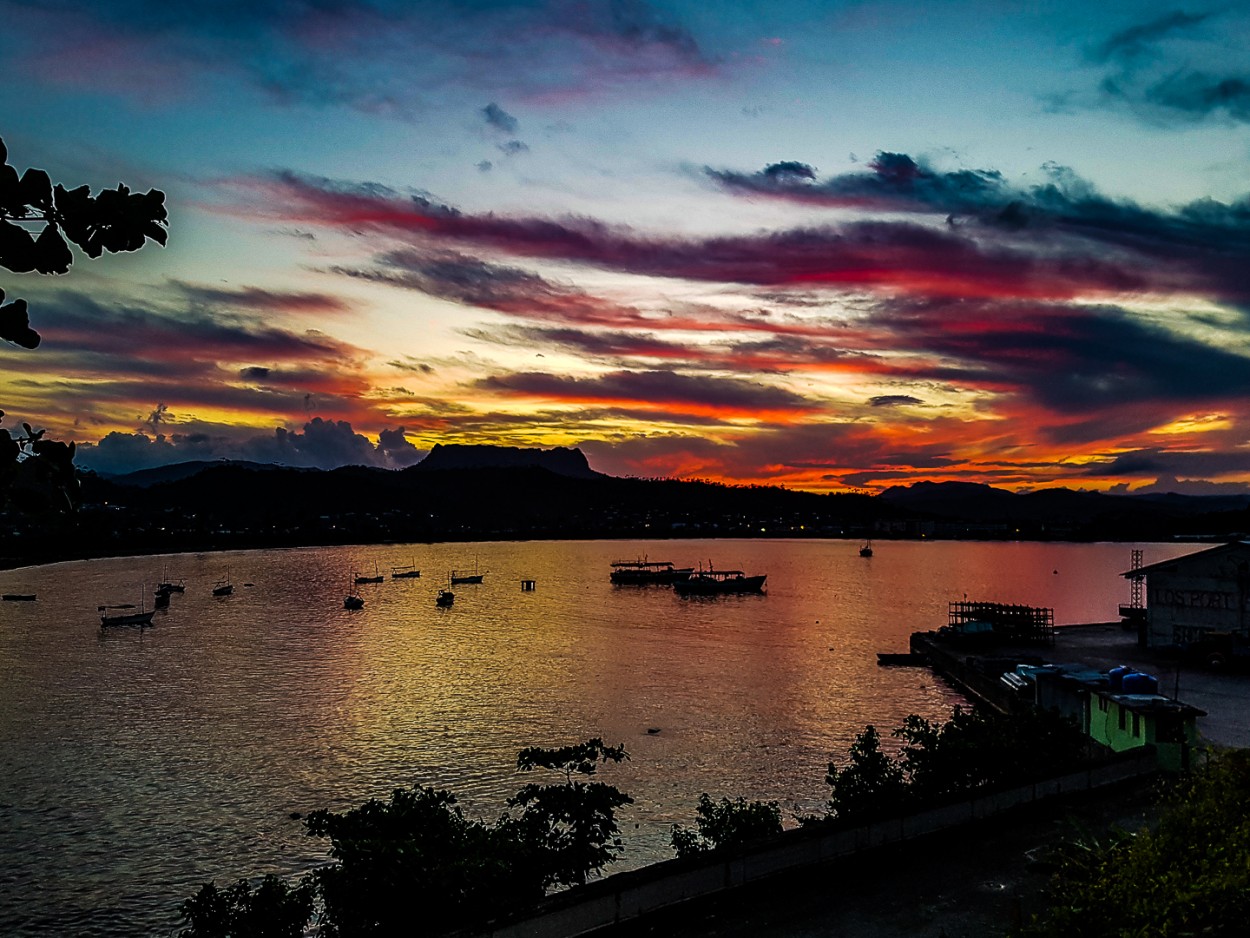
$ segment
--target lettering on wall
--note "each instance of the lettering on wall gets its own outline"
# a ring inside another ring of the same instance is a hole
[[[1195,609],[1227,610],[1232,611],[1238,609],[1236,593],[1212,590],[1157,588],[1152,590],[1149,602],[1154,604]]]

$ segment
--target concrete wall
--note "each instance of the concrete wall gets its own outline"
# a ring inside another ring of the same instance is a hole
[[[850,828],[789,831],[749,852],[705,860],[699,858],[667,861],[638,870],[621,873],[549,899],[539,913],[476,933],[483,938],[572,938],[682,902],[758,881],[789,871],[827,862],[997,815],[1012,808],[1061,795],[1093,789],[1154,772],[1157,764],[1153,750],[1137,749],[1090,769],[898,817]]]
[[[1250,623],[1250,546],[1237,544],[1222,550],[1205,552],[1166,563],[1146,575],[1147,625],[1147,644],[1152,647],[1171,644],[1179,640],[1191,640],[1199,630],[1246,632]]]

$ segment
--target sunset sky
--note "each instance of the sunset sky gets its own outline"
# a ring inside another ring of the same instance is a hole
[[[0,273],[0,289],[29,301],[40,348],[0,347],[0,403],[8,428],[25,420],[80,444],[78,464],[110,472],[220,456],[312,466],[412,464],[437,442],[581,447],[595,469],[616,475],[681,476],[839,492],[950,478],[1025,490],[1052,486],[1201,493],[1250,492],[1250,14],[1243,3],[1174,7],[1150,3],[774,2],[255,0],[240,2],[0,0],[0,132],[16,169],[39,166],[68,186],[161,188],[169,195],[170,245],[76,262],[68,276]]]

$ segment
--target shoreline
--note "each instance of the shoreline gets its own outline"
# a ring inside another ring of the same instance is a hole
[[[240,539],[238,543],[224,543],[220,541],[162,544],[64,551],[36,551],[36,560],[26,556],[0,555],[0,572],[48,566],[59,563],[132,557],[168,556],[262,550],[289,550],[328,547],[366,547],[474,543],[521,543],[531,541],[653,542],[658,543],[687,540],[712,541],[859,541],[859,535],[817,535],[797,536],[789,531],[783,535],[685,532],[596,535],[591,533],[572,535],[547,532],[532,532],[527,534],[449,537],[407,540],[390,538],[373,540],[341,539],[279,540],[272,541]],[[1186,544],[1224,543],[1226,539],[1099,539],[977,538],[898,537],[878,538],[879,543],[1060,544],[1135,544],[1172,546]],[[1063,624],[1057,628],[1073,628],[1084,623]]]

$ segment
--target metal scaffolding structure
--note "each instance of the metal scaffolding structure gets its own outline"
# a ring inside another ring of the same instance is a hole
[[[964,600],[949,602],[948,607],[948,624],[953,631],[967,633],[987,627],[995,637],[1017,642],[1050,645],[1054,643],[1055,633],[1053,608]]]

